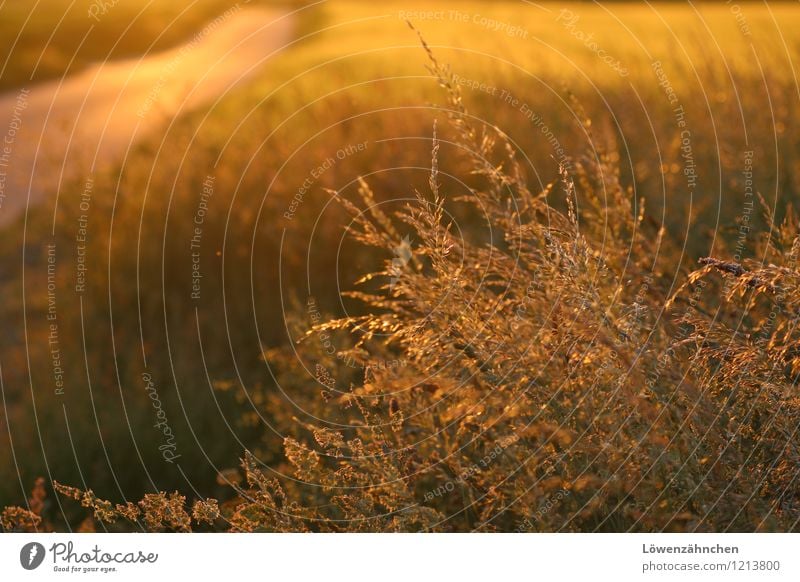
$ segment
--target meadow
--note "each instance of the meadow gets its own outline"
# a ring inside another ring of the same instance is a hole
[[[797,69],[800,9],[787,3],[528,4],[521,2],[392,2],[326,2],[298,11],[297,39],[265,65],[259,76],[207,108],[178,117],[109,171],[84,174],[59,192],[58,213],[48,201],[6,227],[0,246],[2,426],[0,501],[3,529],[330,531],[798,531],[798,479],[798,218],[792,209],[800,192]],[[172,43],[225,7],[208,1],[185,13],[175,33],[140,35],[134,45],[109,48],[131,13],[110,10],[116,24],[100,21],[79,59],[129,56]],[[2,74],[3,89],[20,86],[53,24],[37,18],[41,31],[25,39],[28,57]],[[43,79],[68,70],[57,50],[41,64]],[[147,29],[158,33],[177,8],[160,8]]]

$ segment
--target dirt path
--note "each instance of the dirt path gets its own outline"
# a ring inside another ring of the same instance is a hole
[[[230,10],[205,26],[187,43],[174,49],[142,58],[100,64],[63,80],[50,82],[0,96],[0,224],[5,224],[23,212],[27,204],[36,204],[50,196],[65,179],[74,178],[77,171],[96,170],[120,160],[130,145],[145,136],[153,134],[174,116],[212,101],[249,77],[291,38],[293,23],[289,16],[277,11],[249,8]]]

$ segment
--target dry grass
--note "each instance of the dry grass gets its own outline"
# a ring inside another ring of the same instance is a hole
[[[451,200],[438,169],[443,150],[434,130],[429,190],[396,212],[384,213],[366,182],[359,183],[360,204],[333,192],[354,217],[350,235],[386,256],[385,268],[362,278],[360,289],[349,295],[368,306],[365,315],[321,322],[305,332],[300,360],[317,363],[317,387],[298,373],[296,355],[290,350],[272,350],[266,357],[303,411],[325,423],[278,415],[277,424],[285,434],[282,460],[272,468],[292,478],[270,477],[258,458],[248,453],[242,462],[244,482],[226,502],[198,501],[189,512],[181,495],[149,495],[136,505],[115,505],[66,486],[56,488],[92,510],[95,520],[110,524],[122,519],[150,530],[187,531],[193,523],[239,531],[710,531],[795,530],[800,516],[797,492],[798,347],[798,220],[790,213],[758,242],[767,260],[743,264],[708,258],[671,297],[669,275],[677,255],[661,230],[651,231],[620,178],[611,153],[597,150],[561,169],[561,179],[540,191],[531,190],[507,136],[472,119],[450,72],[431,56],[431,69],[446,90],[451,129],[447,151],[461,150],[480,185],[471,194]],[[315,341],[322,332],[352,338],[349,353],[366,366],[350,385],[336,380],[350,373]],[[486,230],[459,234],[447,216],[454,205],[464,205],[484,218]],[[39,527],[37,516],[10,509],[3,518],[21,528]],[[391,260],[405,241],[413,240],[410,259],[400,264]],[[391,357],[407,363],[395,369],[368,366]],[[330,427],[332,405],[338,407],[337,428]]]

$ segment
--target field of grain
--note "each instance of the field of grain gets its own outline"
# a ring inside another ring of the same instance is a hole
[[[319,531],[797,531],[800,518],[799,476],[798,219],[792,209],[800,191],[798,50],[800,9],[789,3],[659,3],[391,2],[278,3],[293,23],[294,36],[249,78],[205,105],[183,112],[101,171],[76,162],[58,189],[8,221],[0,243],[1,303],[0,373],[3,398],[0,499],[3,529]],[[181,17],[198,25],[226,7],[209,2]],[[25,54],[41,55],[47,22],[29,39]],[[24,84],[19,73],[3,73],[2,87],[12,94]],[[97,50],[81,49],[87,63],[107,55]],[[137,42],[124,56],[152,52]],[[119,35],[100,21],[94,34]],[[49,79],[67,70],[53,64]]]

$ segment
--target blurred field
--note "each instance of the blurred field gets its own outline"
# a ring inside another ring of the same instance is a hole
[[[195,0],[187,4],[142,1],[132,2],[116,0],[43,0],[32,2],[21,2],[7,0],[0,5],[0,53],[3,63],[0,69],[0,92],[78,72],[89,64],[138,56],[170,48],[191,37],[204,24],[236,4],[229,0]],[[290,1],[272,0],[252,0],[242,5],[291,5]]]
[[[367,179],[379,201],[392,199],[390,211],[428,188],[433,120],[441,131],[441,182],[451,200],[480,184],[446,124],[446,105],[408,18],[442,61],[461,78],[464,100],[480,125],[498,126],[518,151],[532,191],[559,179],[558,163],[608,151],[630,201],[644,200],[649,223],[665,227],[678,250],[661,270],[666,289],[675,288],[698,259],[736,246],[743,201],[745,152],[754,152],[755,188],[777,212],[800,192],[797,68],[800,10],[789,3],[742,4],[740,14],[723,4],[579,4],[534,6],[515,2],[327,2],[298,13],[304,24],[298,39],[273,60],[253,82],[210,107],[174,120],[158,137],[133,150],[115,172],[85,176],[61,191],[56,221],[49,201],[8,228],[0,246],[4,327],[10,330],[0,340],[6,430],[2,433],[0,504],[21,503],[37,475],[92,489],[100,496],[121,500],[160,490],[225,497],[228,489],[216,473],[233,469],[245,448],[270,467],[283,466],[283,437],[293,423],[314,421],[297,403],[318,391],[313,362],[292,371],[298,394],[282,392],[272,353],[288,350],[311,324],[308,307],[310,297],[323,315],[359,315],[366,307],[338,293],[393,258],[385,249],[364,248],[343,237],[350,217],[325,189],[353,198],[359,175]],[[220,8],[211,0],[182,17],[180,8],[158,4],[121,35],[136,11],[122,3],[92,29],[73,66],[172,44]],[[65,395],[54,397],[47,314],[47,242],[57,245],[56,292]],[[21,85],[53,24],[39,14],[1,76],[3,89]],[[151,374],[179,445],[180,468],[163,460],[152,405],[143,388],[142,373]],[[455,204],[447,210],[478,244],[491,239],[478,211]],[[87,289],[76,294],[77,233],[87,215]],[[36,65],[35,80],[74,70],[64,64],[71,45]],[[199,209],[203,209],[199,284],[191,244]],[[70,24],[54,36],[54,44],[81,36],[87,25]],[[363,383],[363,370],[351,369],[336,379],[343,385]],[[684,130],[690,131],[692,180],[686,171]],[[1,23],[7,43],[23,12]],[[80,209],[81,195],[92,177],[91,208]],[[755,258],[755,233],[742,250],[742,258]],[[353,341],[335,334],[340,351]],[[66,506],[67,518],[77,519],[75,506]],[[202,198],[210,182],[214,195]]]

